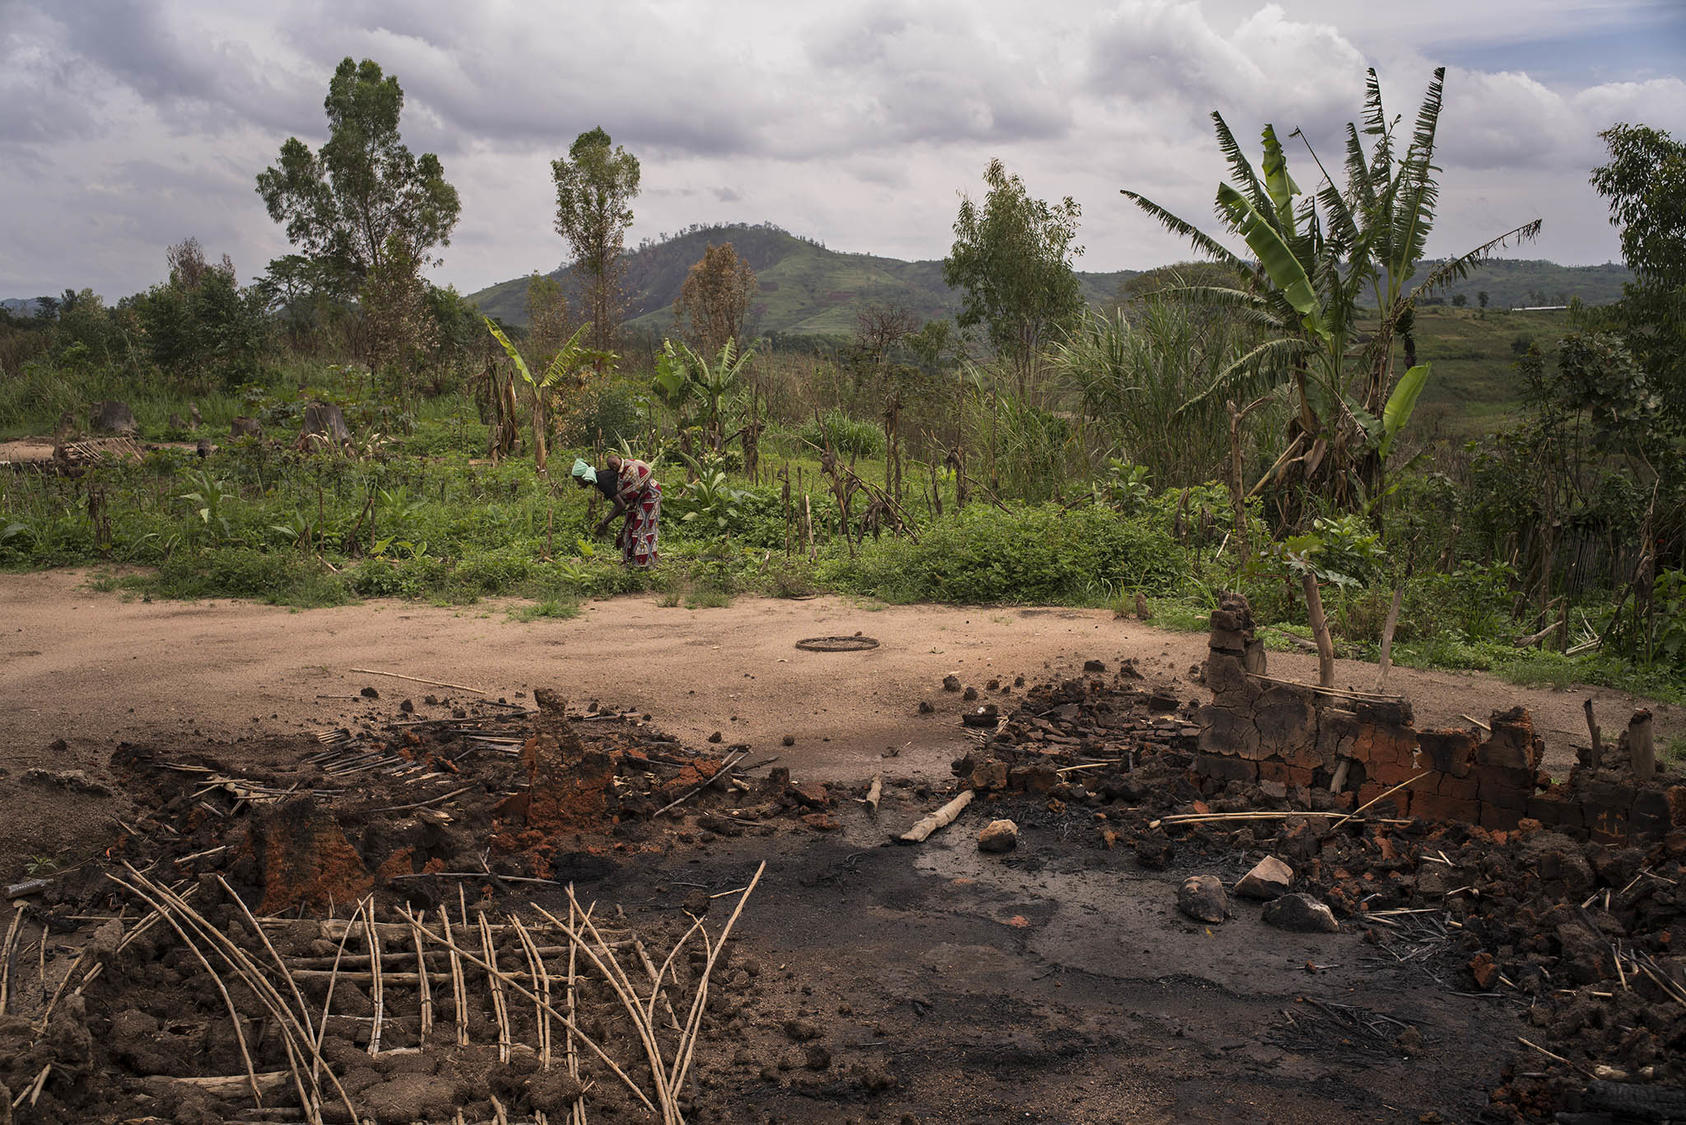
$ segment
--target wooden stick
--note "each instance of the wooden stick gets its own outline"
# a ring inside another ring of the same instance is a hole
[[[877,814],[882,794],[882,773],[875,775],[865,800],[873,815]]]
[[[567,1019],[566,1024],[623,1082],[644,1105],[654,1113],[657,1107],[647,1095],[604,1050],[571,1019]],[[490,972],[497,971],[458,944],[428,930],[423,926],[423,933],[428,939],[450,945],[463,961]],[[541,1002],[535,994],[504,974],[499,974],[504,976],[504,985],[527,999]],[[566,1017],[549,1007],[552,1017],[560,1021]]]
[[[352,668],[348,670],[354,673],[379,675],[402,679],[430,686],[436,686],[468,691],[482,695],[488,694],[486,690],[459,684],[450,683],[421,678],[393,672],[363,668]]]
[[[583,920],[584,932],[603,950],[604,958],[599,958],[589,944],[581,943],[582,950],[607,981],[632,1019],[646,1052],[665,1125],[676,1125],[679,1117],[672,1091],[676,1088],[666,1074],[659,1041],[655,1034],[653,1021],[646,1017],[631,981],[618,959],[602,940],[601,935],[587,912]],[[571,884],[568,889],[569,902],[577,902]],[[562,924],[540,908],[535,907],[555,924]]]
[[[747,902],[765,871],[766,863],[762,861],[718,937],[712,944],[699,981],[686,1031],[682,1036],[671,1079],[668,1085],[671,1090],[682,1087],[691,1064],[707,1000],[708,985],[715,964]],[[702,932],[706,943],[707,933],[705,928]]]
[[[166,914],[164,919],[211,978],[228,1012],[246,1071],[249,1085],[256,1105],[263,1106],[262,1094],[257,1081],[255,1068],[246,1044],[242,1021],[223,980],[200,949],[174,917]],[[108,877],[163,913],[163,907],[141,890],[107,873]],[[131,875],[145,879],[131,868]]]
[[[488,973],[489,983],[498,1030],[499,1062],[507,1064],[509,1060],[511,1038],[509,1021],[501,980],[501,974],[498,970],[496,945],[488,925],[485,912],[481,911],[478,917],[482,949],[489,967]]]
[[[743,751],[726,763],[712,776],[701,784],[694,787],[650,816],[652,820],[664,814],[687,801],[705,789],[725,779],[748,755],[748,751]]]
[[[952,823],[970,803],[975,795],[973,790],[967,789],[936,811],[919,821],[900,836],[898,840],[905,843],[921,843],[936,831]]]
[[[372,899],[365,901],[365,916],[370,924],[365,927],[370,964],[373,1019],[367,1049],[371,1056],[378,1056],[380,1049],[380,1040],[384,1015],[384,994],[381,963],[381,952],[378,927],[373,924],[375,920]]]
[[[1390,818],[1358,818],[1356,812],[1343,814],[1331,811],[1292,810],[1199,814],[1172,814],[1150,821],[1148,825],[1150,829],[1169,824],[1189,824],[1213,822],[1284,819],[1296,817],[1341,817],[1345,819],[1359,819],[1361,823],[1400,825],[1412,823],[1410,819]]]
[[[508,916],[517,933],[520,943],[527,957],[529,968],[529,978],[535,991],[539,993],[544,1003],[535,1003],[535,1023],[538,1034],[541,1064],[541,1068],[548,1069],[551,1063],[550,1022],[544,1011],[544,1004],[550,1001],[550,978],[537,951],[536,944],[518,916],[512,913]]]
[[[578,1062],[573,1039],[572,1022],[576,1014],[575,998],[577,942],[570,939],[566,991],[567,1023],[565,1027],[565,1059],[569,1074],[577,1083],[579,1076]],[[584,1113],[580,1101],[576,1100],[570,1114],[570,1119],[579,1125],[583,1125]],[[575,917],[575,905],[570,901],[570,927]]]
[[[306,1091],[302,1068],[303,1054],[300,1044],[312,1051],[316,1064],[320,1067],[321,1057],[311,1038],[267,976],[245,950],[186,903],[185,897],[166,887],[149,880],[126,861],[124,866],[133,878],[149,887],[201,933],[229,966],[240,975],[254,996],[277,1024],[307,1119],[314,1125],[320,1125],[320,1087],[316,1080],[316,1069],[311,1072],[312,1091]],[[350,1117],[357,1119],[357,1112],[338,1077],[328,1068],[327,1075]]]
[[[1332,687],[1334,682],[1334,649],[1327,620],[1324,611],[1316,575],[1308,569],[1302,576],[1302,585],[1307,604],[1309,623],[1317,645],[1319,665],[1319,685],[1325,688]]]
[[[1404,595],[1404,587],[1402,585],[1395,588],[1389,612],[1385,621],[1381,642],[1378,666],[1378,690],[1385,689],[1391,665],[1391,649]]]
[[[1425,771],[1384,791],[1376,797],[1335,822],[1325,831],[1332,831],[1340,826],[1353,817],[1365,811],[1385,798],[1427,776],[1430,771]]]
[[[1583,702],[1583,709],[1591,740],[1592,759],[1590,763],[1593,769],[1599,769],[1602,765],[1603,747],[1601,737],[1601,731],[1595,719],[1593,697],[1588,697]]]
[[[1484,731],[1490,732],[1491,728],[1488,724],[1467,714],[1460,713],[1459,717],[1474,725]]]
[[[418,926],[412,921],[410,926],[417,968],[418,985],[421,1013],[419,1034],[421,1043],[425,1044],[433,1024],[433,1004],[421,934]]]
[[[468,1021],[466,991],[464,984],[460,954],[453,940],[450,921],[447,907],[440,905],[439,911],[444,933],[444,944],[449,947],[449,961],[452,984],[456,1029],[457,1046],[468,1046]]]
[[[1299,681],[1269,676],[1262,673],[1247,672],[1248,677],[1282,685],[1302,688],[1319,693],[1377,702],[1397,702],[1403,700],[1405,696],[1389,693],[1369,692],[1337,688],[1332,686],[1315,685]]]
[[[4,942],[0,944],[0,1018],[5,1015],[9,992],[9,976],[20,923],[27,907],[19,904],[7,932]]]
[[[403,811],[421,808],[438,804],[476,787],[473,783],[425,800],[396,806],[392,806],[373,810],[375,812],[384,812]]]

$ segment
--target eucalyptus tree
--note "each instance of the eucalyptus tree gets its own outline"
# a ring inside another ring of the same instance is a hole
[[[330,137],[316,153],[294,136],[282,145],[279,162],[257,176],[257,189],[274,221],[286,224],[287,238],[317,264],[316,279],[343,295],[354,294],[393,252],[418,266],[428,263],[433,248],[446,245],[461,212],[457,190],[445,180],[440,158],[430,152],[416,158],[402,142],[398,128],[404,97],[396,77],[384,75],[378,62],[347,57],[335,69],[324,104]]]
[[[1526,223],[1460,255],[1425,265],[1425,247],[1436,216],[1439,188],[1433,163],[1445,71],[1437,67],[1407,138],[1399,135],[1400,117],[1388,118],[1374,69],[1368,72],[1362,126],[1350,122],[1345,129],[1344,187],[1339,187],[1307,141],[1306,147],[1322,178],[1317,190],[1307,197],[1295,181],[1273,125],[1264,126],[1262,163],[1255,169],[1218,111],[1211,115],[1231,180],[1218,186],[1214,210],[1227,233],[1242,238],[1253,256],[1245,259],[1214,237],[1134,191],[1123,190],[1144,211],[1230,271],[1234,284],[1191,287],[1189,296],[1233,309],[1241,322],[1261,330],[1264,339],[1236,359],[1186,409],[1208,401],[1246,402],[1277,391],[1287,394],[1292,413],[1287,446],[1260,485],[1307,486],[1348,509],[1370,506],[1382,492],[1385,461],[1430,373],[1428,364],[1417,365],[1412,328],[1417,300],[1460,278],[1501,246],[1538,235],[1539,219]],[[1395,347],[1401,344],[1407,370],[1396,369]]]
[[[603,352],[612,347],[621,307],[620,287],[625,236],[634,217],[629,203],[639,193],[640,167],[637,158],[613,143],[609,134],[600,127],[579,134],[570,148],[568,156],[551,162],[556,191],[556,230],[572,247],[575,267],[584,281],[587,312],[592,322],[592,344]]]
[[[955,242],[943,265],[944,283],[962,292],[962,309],[956,321],[963,327],[984,323],[993,346],[1012,366],[1021,400],[1026,398],[1044,348],[1081,315],[1085,302],[1071,263],[1084,249],[1074,244],[1081,208],[1069,197],[1054,205],[1030,197],[1019,175],[1009,175],[999,159],[991,159],[984,176],[989,189],[981,205],[964,196],[954,226]]]

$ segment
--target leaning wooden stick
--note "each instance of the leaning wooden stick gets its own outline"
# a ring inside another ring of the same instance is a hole
[[[1394,793],[1428,776],[1428,772],[1424,771],[1384,791],[1376,797],[1330,825],[1328,831],[1332,831]]]
[[[921,843],[936,831],[952,823],[974,798],[974,790],[967,789],[936,811],[915,824],[898,838],[901,843]]]
[[[487,694],[486,690],[464,685],[426,679],[388,671],[363,668],[352,668],[348,670],[354,673],[379,675],[397,678],[430,686],[435,686],[467,691],[482,695]]]

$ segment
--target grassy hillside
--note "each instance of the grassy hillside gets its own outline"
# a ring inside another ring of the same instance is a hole
[[[1448,305],[1459,295],[1465,296],[1469,309],[1477,308],[1479,293],[1488,293],[1490,309],[1508,309],[1533,305],[1566,305],[1574,298],[1587,305],[1610,304],[1621,297],[1623,285],[1632,280],[1632,273],[1623,265],[1563,266],[1549,261],[1521,259],[1492,259],[1480,265],[1466,278],[1447,288],[1442,295]]]
[[[645,244],[627,256],[626,288],[630,298],[625,321],[630,327],[665,333],[672,327],[672,307],[690,267],[701,259],[708,245],[730,242],[756,273],[760,286],[749,317],[752,332],[809,335],[853,335],[858,308],[873,303],[902,305],[922,321],[952,316],[959,310],[959,296],[942,282],[940,261],[912,261],[835,251],[771,226],[739,225],[694,228],[664,242]],[[468,297],[483,311],[513,325],[525,325],[525,277],[484,289]],[[1105,302],[1132,270],[1106,273],[1078,273],[1086,297],[1093,303]],[[571,300],[577,287],[570,268],[556,272]]]
[[[1447,308],[1421,309],[1417,319],[1416,342],[1419,362],[1432,362],[1434,371],[1419,403],[1416,425],[1449,438],[1471,437],[1500,427],[1517,412],[1520,400],[1515,362],[1530,342],[1548,351],[1560,337],[1574,330],[1568,311],[1512,311]]]

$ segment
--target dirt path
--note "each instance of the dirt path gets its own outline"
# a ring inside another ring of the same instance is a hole
[[[898,774],[946,774],[948,761],[968,745],[954,716],[967,704],[941,687],[945,674],[984,691],[990,679],[1044,681],[1099,658],[1111,669],[1126,658],[1188,699],[1201,697],[1188,672],[1204,658],[1204,635],[1171,633],[1098,610],[873,605],[830,596],[800,601],[743,597],[723,609],[662,608],[648,595],[590,604],[573,620],[514,621],[504,606],[439,607],[390,601],[302,612],[226,600],[153,603],[90,591],[79,571],[0,576],[0,764],[15,771],[43,765],[97,767],[118,740],[193,734],[216,740],[354,722],[372,706],[354,698],[365,685],[378,689],[387,715],[394,699],[414,699],[419,718],[448,715],[449,703],[427,706],[426,695],[462,702],[472,694],[349,670],[380,669],[480,688],[513,701],[537,686],[556,686],[573,698],[650,713],[658,726],[694,746],[719,731],[723,740],[781,756],[797,776],[835,780],[867,777],[891,754]],[[1571,739],[1584,738],[1580,701],[1592,694],[1606,728],[1616,728],[1637,700],[1606,688],[1571,691],[1517,687],[1485,675],[1399,669],[1393,684],[1414,699],[1419,727],[1450,724],[1522,702],[1534,712],[1555,770],[1572,761]],[[881,643],[866,653],[813,653],[794,648],[799,639],[860,631]],[[1302,678],[1316,676],[1311,656],[1272,653],[1272,672]],[[1374,667],[1342,660],[1337,683],[1370,688]],[[1681,708],[1655,704],[1662,739],[1686,727]],[[48,748],[64,738],[74,762]],[[933,703],[935,714],[919,715],[920,701]]]

